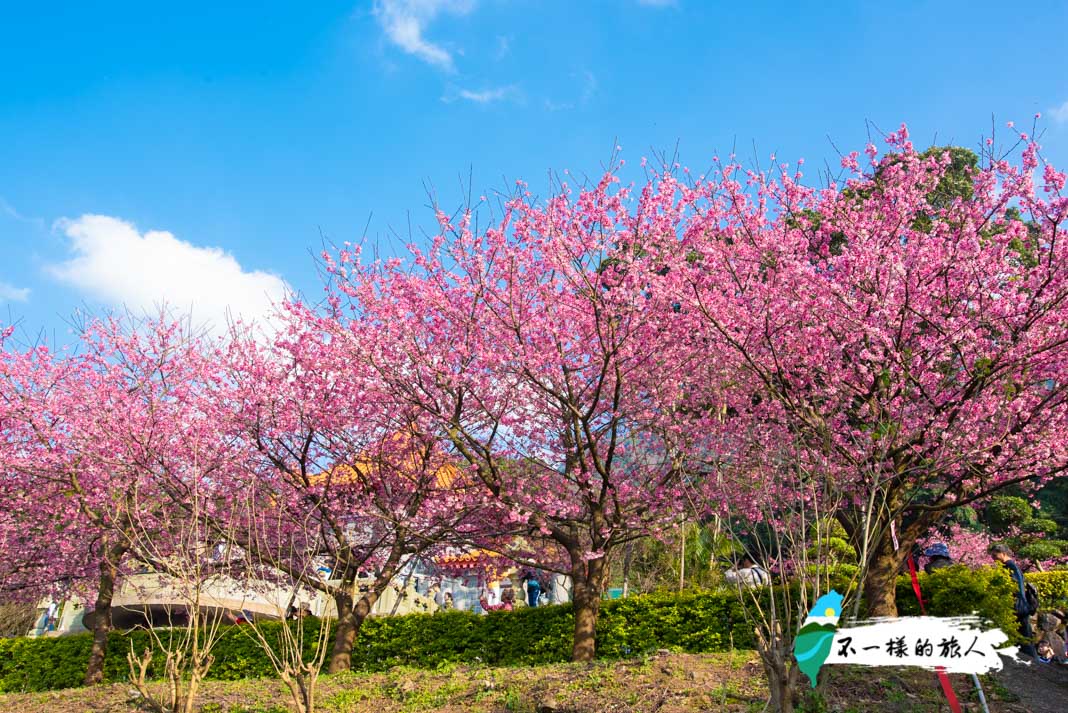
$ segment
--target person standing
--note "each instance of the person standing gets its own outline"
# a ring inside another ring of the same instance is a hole
[[[754,561],[751,556],[743,555],[737,567],[727,570],[724,574],[725,580],[730,584],[750,588],[764,586],[771,584],[771,576],[766,570]]]
[[[924,571],[929,574],[935,570],[947,567],[952,566],[953,562],[948,547],[943,543],[938,542],[933,544],[923,551],[923,555],[928,559],[924,567]]]
[[[524,583],[528,606],[533,607],[537,607],[541,591],[541,585],[539,581],[532,572],[528,571],[524,578]]]
[[[1019,626],[1020,634],[1025,638],[1025,643],[1021,648],[1021,652],[1030,656],[1035,656],[1034,633],[1031,625],[1030,618],[1033,613],[1026,596],[1026,585],[1022,571],[1014,560],[1012,551],[1005,544],[993,544],[989,549],[989,553],[994,560],[1000,563],[1008,570],[1016,586],[1016,591],[1014,597],[1014,607]]]
[[[506,611],[512,611],[514,607],[515,597],[514,587],[510,586],[502,587],[501,600],[501,607]]]

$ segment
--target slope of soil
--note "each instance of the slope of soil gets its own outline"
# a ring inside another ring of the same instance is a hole
[[[687,713],[699,711],[763,711],[766,702],[762,667],[752,652],[706,655],[658,653],[638,660],[555,665],[533,668],[496,668],[457,667],[433,671],[398,669],[382,674],[345,674],[321,678],[318,710],[336,713],[415,713],[421,711],[442,711],[449,713]],[[948,709],[932,673],[911,669],[868,669],[836,667],[824,670],[819,699],[808,701],[807,710],[848,713],[875,711],[934,713]],[[1043,713],[1068,710],[1064,703],[1068,671],[1011,668],[995,677],[984,677],[984,687],[992,713]],[[130,685],[114,684],[95,688],[0,696],[0,711],[67,713],[90,711],[126,713],[142,709]],[[289,708],[288,692],[278,681],[270,680],[206,683],[198,702],[201,713],[281,713]],[[970,678],[951,676],[954,687],[968,711],[980,711]]]

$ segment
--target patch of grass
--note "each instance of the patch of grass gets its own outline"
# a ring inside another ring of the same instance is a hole
[[[525,696],[517,688],[509,687],[504,692],[502,699],[502,703],[506,709],[512,713],[534,713],[536,709],[534,703]]]
[[[601,670],[595,670],[590,672],[584,677],[571,682],[565,686],[564,690],[569,691],[596,691],[611,687],[616,683],[614,677],[606,677],[605,672]]]
[[[1012,692],[1002,684],[994,677],[987,674],[980,677],[980,681],[987,696],[1005,702],[1014,703],[1020,701],[1020,697]]]
[[[375,697],[372,692],[359,687],[353,687],[339,692],[331,696],[322,703],[324,710],[344,713],[353,709],[357,704]]]
[[[428,689],[417,689],[403,697],[403,710],[411,712],[437,710],[468,690],[468,685],[462,681],[449,681],[443,685]]]

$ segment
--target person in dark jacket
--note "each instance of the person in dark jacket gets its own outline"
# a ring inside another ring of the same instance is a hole
[[[523,578],[523,583],[525,587],[527,603],[529,607],[537,607],[540,594],[541,594],[541,583],[532,571],[528,571]]]
[[[935,570],[947,567],[954,565],[948,548],[944,543],[935,543],[924,550],[923,555],[927,560],[924,566],[924,571],[928,574]]]
[[[1012,551],[1005,544],[993,544],[989,549],[989,553],[994,560],[1001,563],[1009,572],[1016,587],[1014,607],[1019,625],[1020,632],[1026,642],[1021,648],[1021,653],[1031,656],[1035,656],[1034,635],[1030,620],[1030,614],[1026,610],[1025,580],[1022,572],[1014,560]]]

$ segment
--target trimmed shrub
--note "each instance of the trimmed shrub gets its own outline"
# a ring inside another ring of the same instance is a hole
[[[1045,609],[1055,608],[1062,609],[1068,609],[1068,570],[1053,570],[1045,572],[1035,572],[1025,575],[1028,582],[1032,583],[1038,592],[1040,603],[1040,608]]]
[[[1055,535],[1060,529],[1058,523],[1048,518],[1036,517],[1026,520],[1020,524],[1021,531],[1025,533],[1038,534]]]
[[[737,648],[751,648],[754,644],[752,631],[746,627],[742,609],[734,592],[697,593],[688,592],[679,594],[658,594],[611,601],[603,604],[597,631],[597,655],[607,658],[632,656],[660,648],[671,648],[689,652],[728,651],[732,645]],[[569,654],[571,631],[567,635]]]
[[[1041,562],[1058,558],[1062,555],[1062,550],[1057,544],[1043,540],[1038,540],[1018,547],[1017,553],[1020,559],[1035,562]]]
[[[1032,508],[1029,502],[1023,498],[1015,496],[994,496],[990,501],[985,510],[986,517],[995,532],[1001,533],[1018,524],[1032,517]]]
[[[65,688],[81,685],[88,661],[91,644],[91,635],[82,634],[53,638],[18,638],[0,639],[0,692],[37,691]]]
[[[381,671],[398,665],[427,668],[456,663],[478,663],[495,666],[534,665],[566,661],[570,657],[573,620],[570,604],[477,615],[465,611],[372,618],[365,621],[352,654],[355,671]],[[602,602],[597,632],[597,652],[603,658],[636,656],[662,647],[697,653],[752,648],[755,640],[734,591],[714,591],[652,594]],[[60,637],[0,639],[0,692],[37,691],[80,686],[91,646],[90,633]],[[1016,631],[1013,603],[1014,588],[1006,571],[998,566],[976,570],[955,566],[918,576],[929,615],[954,616],[976,612],[1013,636]],[[232,680],[275,676],[269,662],[246,628],[237,626],[226,629],[214,650],[216,660],[209,673],[211,679]],[[128,676],[126,660],[131,644],[138,654],[152,643],[146,631],[111,632],[105,668],[106,681],[125,681]],[[1026,575],[1036,586],[1044,608],[1068,606],[1068,570]],[[901,616],[920,614],[908,576],[898,579],[897,600]],[[305,641],[314,646],[319,619],[306,619]],[[841,568],[831,577],[832,585],[844,592],[847,571]],[[281,623],[261,624],[268,639],[277,636]],[[161,675],[163,655],[154,657],[152,674]]]

